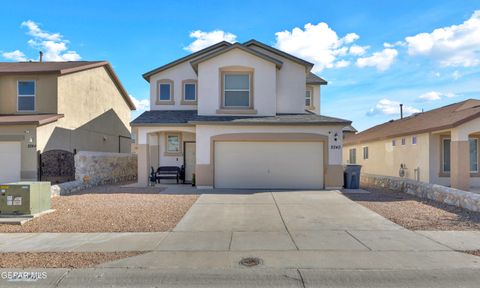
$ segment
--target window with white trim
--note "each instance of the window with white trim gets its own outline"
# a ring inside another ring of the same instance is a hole
[[[313,105],[313,90],[311,88],[307,88],[305,96],[305,107],[307,108],[311,108]]]
[[[356,164],[356,150],[357,149],[353,148],[349,150],[349,164]]]
[[[166,152],[169,153],[180,153],[180,135],[178,134],[167,134],[166,137]]]
[[[247,108],[251,107],[251,73],[237,72],[228,72],[223,74],[223,93],[222,106],[225,108]]]
[[[368,146],[364,146],[366,147],[363,147],[363,159],[366,160],[369,158],[369,151]]]
[[[22,80],[17,82],[17,111],[22,112],[35,112],[36,92],[36,84],[35,80]]]

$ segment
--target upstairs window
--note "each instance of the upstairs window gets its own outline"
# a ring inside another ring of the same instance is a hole
[[[196,83],[191,82],[187,82],[185,83],[184,84],[184,100],[187,101],[196,101],[197,99],[197,92]]]
[[[238,72],[228,72],[223,74],[223,93],[222,106],[225,108],[239,108],[243,109],[252,107],[251,98],[251,83],[252,73]]]
[[[401,140],[401,145],[406,145],[406,140],[407,139],[403,138]]]
[[[173,101],[173,81],[165,79],[166,80],[159,80],[157,83],[157,104],[174,104]]]
[[[392,146],[396,146],[396,141],[394,138],[392,141]]]
[[[34,80],[21,80],[23,81],[18,81],[17,88],[18,97],[17,104],[17,110],[20,112],[34,112],[35,110],[36,87],[35,82]]]
[[[308,108],[312,108],[313,106],[313,90],[311,88],[307,88],[305,96],[305,107]]]
[[[417,136],[413,136],[412,139],[412,143],[413,145],[417,144]]]

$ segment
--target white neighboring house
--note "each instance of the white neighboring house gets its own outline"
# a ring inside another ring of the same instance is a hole
[[[138,154],[138,179],[140,184],[147,186],[151,167],[168,166],[184,167],[186,180],[191,181],[194,173],[197,187],[202,188],[261,188],[316,189],[339,187],[343,186],[342,145],[342,129],[352,123],[346,120],[320,115],[320,88],[326,81],[310,72],[313,64],[252,39],[244,44],[221,42],[148,72],[142,76],[150,83],[151,110],[147,111],[131,122],[136,141],[133,151]]]

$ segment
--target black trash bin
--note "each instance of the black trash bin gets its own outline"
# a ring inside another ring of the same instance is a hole
[[[360,175],[361,165],[356,165],[350,164],[345,166],[344,171],[344,188],[349,189],[359,189],[360,187]]]

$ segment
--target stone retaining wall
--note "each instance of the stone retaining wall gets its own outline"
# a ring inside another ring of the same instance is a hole
[[[465,191],[439,185],[435,184],[431,184],[403,178],[368,174],[362,173],[360,179],[362,187],[387,188],[399,192],[407,193],[422,198],[424,198],[459,207],[472,211],[480,212],[480,194]]]
[[[68,182],[56,185],[52,185],[52,196],[65,195],[99,185],[112,184],[137,180],[137,155],[133,154],[100,152],[80,151],[75,156],[75,181]]]

